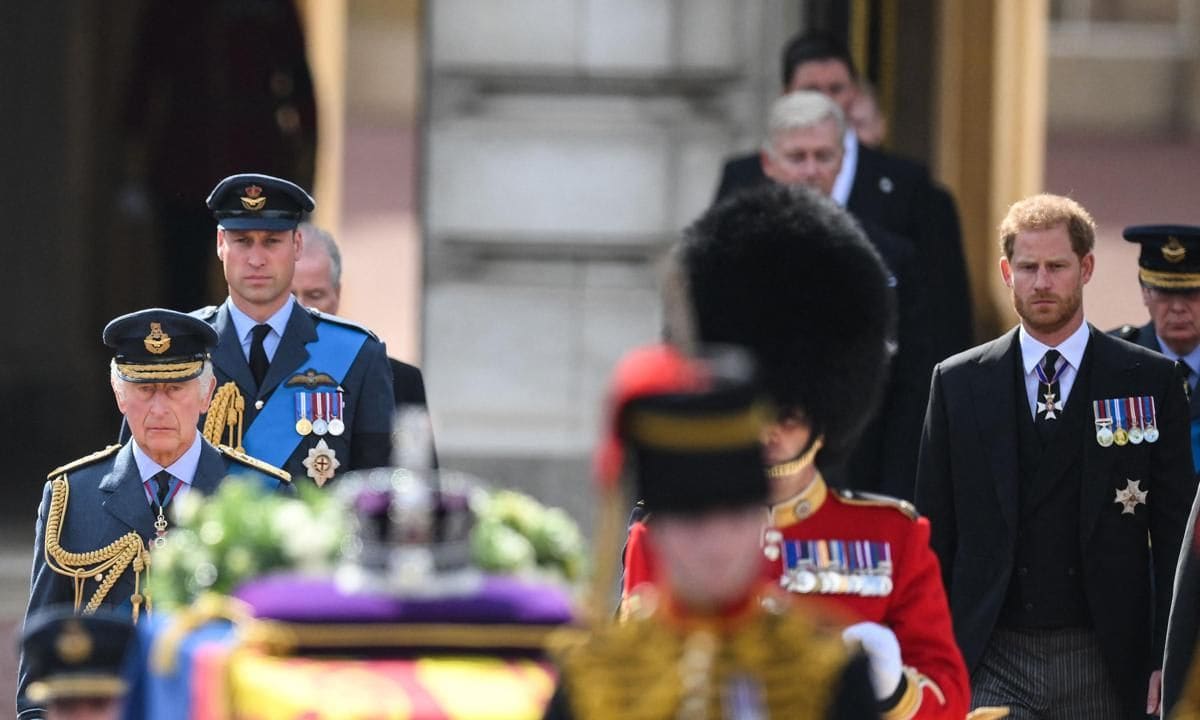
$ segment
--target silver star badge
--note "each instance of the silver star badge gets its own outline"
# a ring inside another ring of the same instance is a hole
[[[1148,491],[1144,491],[1140,489],[1140,481],[1134,481],[1128,478],[1126,487],[1115,491],[1115,497],[1114,502],[1123,506],[1122,514],[1134,514],[1137,505],[1144,505],[1148,496]]]
[[[336,457],[335,451],[327,445],[323,438],[315,447],[309,449],[307,457],[301,464],[307,469],[307,474],[315,481],[318,487],[322,487],[326,482],[334,476],[336,470],[341,464]]]
[[[1044,394],[1044,402],[1037,402],[1037,413],[1045,413],[1045,419],[1050,420],[1058,418],[1056,413],[1062,411],[1062,405],[1061,401],[1057,401],[1055,393],[1049,391]]]

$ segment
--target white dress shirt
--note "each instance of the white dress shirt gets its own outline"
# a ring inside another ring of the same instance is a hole
[[[1040,381],[1035,368],[1041,363],[1046,352],[1051,349],[1057,350],[1067,362],[1059,371],[1057,379],[1059,386],[1059,400],[1064,408],[1069,397],[1090,337],[1089,326],[1085,319],[1074,333],[1056,347],[1052,348],[1035,339],[1021,326],[1018,332],[1024,373],[1025,384],[1031,415],[1036,418],[1038,400],[1037,395]]]
[[[285,330],[293,308],[296,302],[294,296],[289,295],[287,302],[275,313],[264,322],[271,327],[263,342],[268,362],[272,360]],[[230,298],[227,303],[232,321],[244,355],[248,362],[252,341],[252,331],[259,323],[239,309]]]

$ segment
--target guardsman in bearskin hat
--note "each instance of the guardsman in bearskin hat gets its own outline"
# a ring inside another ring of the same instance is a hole
[[[201,436],[196,423],[209,405],[215,384],[209,354],[218,341],[214,329],[199,319],[170,310],[147,309],[117,318],[104,327],[103,341],[113,352],[109,380],[118,406],[132,435],[131,439],[50,471],[38,512],[31,590],[27,618],[46,605],[68,604],[85,615],[103,608],[119,611],[136,621],[146,602],[142,589],[149,561],[149,543],[162,542],[169,531],[169,509],[174,499],[188,492],[212,493],[227,475],[246,475],[279,488],[289,484],[288,474],[228,446],[214,446]],[[21,662],[19,704],[29,677],[25,658]]]
[[[296,266],[304,244],[297,227],[304,213],[313,211],[316,203],[302,188],[285,179],[247,172],[225,178],[213,190],[206,202],[217,223],[216,246],[230,293],[225,303],[193,312],[216,330],[221,340],[212,357],[219,388],[205,426],[205,437],[216,443],[220,438],[321,487],[346,471],[390,465],[393,412],[392,376],[383,343],[369,330],[350,321],[301,306],[290,291]]]
[[[858,622],[846,630],[847,638],[861,641],[870,660],[876,699],[885,718],[963,718],[969,705],[968,677],[954,635],[936,558],[929,547],[929,524],[906,502],[830,488],[819,469],[852,446],[880,395],[894,315],[883,265],[851,219],[835,205],[805,189],[777,187],[740,195],[714,207],[689,229],[675,254],[674,278],[692,318],[689,332],[686,312],[668,309],[669,335],[679,342],[728,343],[746,347],[758,362],[768,391],[779,412],[763,435],[763,450],[770,480],[771,527],[765,534],[763,551],[770,575],[780,587],[794,594],[820,598],[843,609]],[[647,520],[632,524],[626,550],[625,596],[659,576],[658,558],[644,545],[658,509],[646,500]]]
[[[597,475],[607,509],[622,495],[622,478],[655,509],[655,523],[643,538],[656,546],[662,569],[662,582],[629,605],[623,622],[604,619],[585,641],[562,650],[560,684],[547,712],[547,718],[824,718],[877,717],[864,660],[847,652],[838,627],[829,623],[814,606],[806,609],[763,577],[761,545],[769,483],[761,459],[760,437],[773,412],[751,377],[752,362],[740,351],[715,352],[702,360],[688,359],[671,346],[656,346],[632,352],[616,368],[610,396],[609,436],[597,452]]]
[[[30,703],[37,705],[21,714],[21,720],[42,716],[48,720],[117,720],[128,688],[126,668],[137,642],[134,626],[127,617],[102,612],[92,615],[77,615],[70,606],[46,609],[29,618],[22,633],[21,654],[25,658],[29,681],[25,691]]]

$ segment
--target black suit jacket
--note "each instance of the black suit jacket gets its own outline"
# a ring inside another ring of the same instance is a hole
[[[389,357],[388,361],[392,371],[395,406],[398,411],[407,406],[416,406],[427,411],[427,404],[426,393],[421,370],[417,367]],[[430,461],[430,467],[437,468],[438,464],[436,448],[430,431],[429,441]]]
[[[1160,665],[1176,559],[1197,485],[1191,465],[1186,404],[1173,364],[1161,356],[1092,329],[1085,360],[1091,364],[1086,388],[1077,381],[1068,399],[1067,413],[1077,403],[1085,403],[1087,426],[1069,451],[1047,459],[1065,469],[1082,454],[1083,481],[1079,519],[1084,593],[1108,672],[1130,717],[1143,717],[1149,673]],[[1018,445],[1015,412],[1028,401],[1014,382],[1014,368],[1020,350],[1016,329],[999,338],[943,361],[935,368],[919,458],[916,494],[917,507],[932,525],[931,544],[939,558],[959,644],[969,669],[977,666],[997,622],[1013,571],[1019,508]],[[1158,442],[1103,448],[1096,441],[1090,405],[1092,400],[1147,395],[1155,397],[1160,435]],[[1133,479],[1149,492],[1145,503],[1128,515],[1113,499]]]
[[[928,397],[928,377],[936,360],[931,339],[933,326],[923,274],[914,248],[908,240],[869,220],[859,219],[860,224],[872,244],[879,252],[892,274],[895,284],[898,314],[896,331],[897,351],[891,361],[881,404],[846,463],[844,477],[835,469],[829,481],[859,490],[880,493],[908,500],[912,499],[921,426]]]
[[[1200,549],[1197,545],[1196,524],[1200,510],[1200,496],[1193,504],[1177,567],[1163,661],[1163,717],[1167,716],[1180,698],[1200,635]],[[1115,330],[1114,334],[1156,352],[1162,352],[1153,323],[1148,323],[1139,327],[1125,327]],[[1194,422],[1200,418],[1200,393],[1193,393],[1189,410],[1190,419]],[[1186,371],[1182,371],[1180,381],[1186,383]]]
[[[853,182],[846,209],[859,218],[877,223],[887,230],[909,239],[917,251],[919,264],[923,267],[930,302],[939,317],[931,337],[935,355],[939,359],[969,347],[973,341],[971,299],[958,214],[954,199],[945,189],[933,183],[925,166],[860,144]],[[734,157],[725,163],[715,200],[720,200],[738,191],[770,182],[763,172],[758,154]]]

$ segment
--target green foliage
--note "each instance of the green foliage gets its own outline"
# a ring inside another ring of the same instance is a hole
[[[547,508],[532,497],[518,492],[505,490],[494,493],[475,508],[478,515],[471,539],[472,557],[481,568],[496,572],[528,572],[538,570],[548,571],[570,582],[582,580],[586,567],[586,556],[583,538],[576,524],[567,513],[558,508]]]
[[[191,492],[172,502],[172,521],[165,546],[153,549],[148,590],[156,608],[165,609],[188,604],[204,592],[230,593],[244,580],[273,570],[292,569],[317,571],[331,566],[348,532],[345,516],[335,498],[314,488],[301,487],[297,496],[287,497],[267,490],[256,482],[229,478],[209,499]]]

